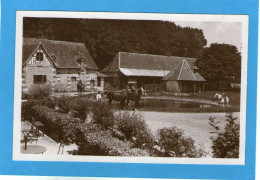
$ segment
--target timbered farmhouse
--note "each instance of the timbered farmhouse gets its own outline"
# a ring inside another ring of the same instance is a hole
[[[173,56],[167,56],[144,54],[133,53],[125,52],[119,52],[114,58],[113,60],[102,72],[107,75],[106,81],[113,86],[121,88],[125,85],[131,83],[137,83],[138,86],[142,85],[151,84],[163,84],[165,88],[164,90],[174,92],[198,92],[204,90],[203,82],[206,80],[197,72],[198,68],[196,66],[196,59],[194,58],[179,57]]]
[[[33,88],[39,86],[49,86],[52,91],[64,92],[69,91],[77,91],[77,83],[80,79],[85,86],[87,90],[104,90],[104,79],[106,76],[98,71],[98,67],[96,65],[87,49],[83,43],[68,42],[62,41],[58,41],[43,39],[27,38],[23,38],[23,49],[22,60],[23,64],[22,69],[22,88],[23,92],[29,92]]]

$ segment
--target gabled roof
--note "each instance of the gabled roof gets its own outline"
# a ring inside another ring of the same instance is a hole
[[[191,70],[190,65],[187,61],[188,60],[184,59],[176,66],[176,68],[167,74],[163,79],[164,80],[171,80],[192,81],[205,81],[205,79],[197,72],[195,73]]]
[[[112,62],[102,71],[107,72],[114,72],[119,70],[119,68],[132,69],[138,69],[153,70],[170,71],[176,67],[184,58],[185,57],[167,56],[157,55],[143,54],[135,53],[123,52],[119,52],[114,58]],[[196,59],[194,58],[185,58],[189,64],[192,70],[195,66]]]
[[[80,68],[80,66],[78,62],[77,64],[77,59],[81,58],[84,60],[86,68],[89,69],[93,69],[97,70],[98,69],[90,54],[84,44],[84,43],[69,42],[63,41],[50,40],[44,39],[28,38],[24,38],[23,41],[23,63],[29,58],[36,49],[38,46],[42,45],[42,46],[47,53],[50,58],[53,54],[55,56],[55,60],[54,64],[59,68]]]

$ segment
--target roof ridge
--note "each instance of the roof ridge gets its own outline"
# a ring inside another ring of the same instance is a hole
[[[71,43],[84,44],[86,43],[80,42],[67,41],[57,40],[42,38],[29,38],[25,37],[22,39],[32,39],[39,40],[38,44],[39,43],[41,42],[39,41],[51,41],[60,42]],[[37,44],[36,42],[35,44]]]
[[[182,61],[181,60],[182,64],[179,74],[177,81],[178,80],[180,79],[180,74],[181,74],[184,62]],[[176,67],[177,67],[177,66],[176,65]]]
[[[187,58],[188,59],[196,59],[198,58],[190,57],[185,57],[177,56],[163,55],[148,54],[141,53],[131,52],[120,51],[117,53],[123,53],[134,54],[141,55],[156,56],[171,57],[183,58],[183,59]]]
[[[188,67],[194,78],[194,80],[197,80],[194,74],[191,70],[189,65],[186,60],[187,59],[182,60],[185,61],[188,66]]]

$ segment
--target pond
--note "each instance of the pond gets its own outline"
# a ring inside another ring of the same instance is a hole
[[[217,106],[212,105],[199,103],[194,102],[190,102],[171,100],[165,100],[145,99],[140,102],[140,108],[138,109],[145,111],[154,111],[165,112],[169,112],[188,111],[194,111],[195,109],[199,110],[203,110],[201,111]]]

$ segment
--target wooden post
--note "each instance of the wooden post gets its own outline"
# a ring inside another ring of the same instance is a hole
[[[194,82],[194,94],[196,91],[196,86]]]
[[[27,135],[25,135],[24,137],[25,145],[25,149],[24,147],[25,151],[27,148],[27,144],[28,138],[27,140]]]
[[[204,91],[204,82],[203,84],[203,93]]]

